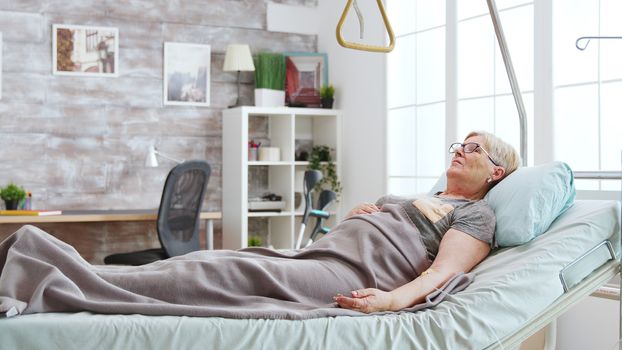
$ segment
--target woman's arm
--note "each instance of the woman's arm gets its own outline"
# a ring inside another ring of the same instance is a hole
[[[348,218],[355,215],[366,214],[371,214],[380,211],[380,208],[374,204],[366,202],[358,205],[349,212],[346,214],[345,218]]]
[[[488,255],[490,248],[489,244],[460,231],[451,228],[443,237],[439,247],[439,251],[432,265],[425,273],[408,283],[389,292],[382,291],[374,288],[369,288],[351,292],[351,297],[339,295],[333,299],[342,307],[368,313],[379,311],[397,311],[423,302],[425,297],[436,289],[440,287],[454,275],[459,272],[468,272]]]
[[[381,197],[374,203],[365,202],[358,205],[346,214],[345,218],[348,218],[352,216],[364,214],[372,214],[381,211],[384,204],[390,204],[397,203],[402,201],[407,200],[407,198],[398,196],[390,195],[386,195]]]

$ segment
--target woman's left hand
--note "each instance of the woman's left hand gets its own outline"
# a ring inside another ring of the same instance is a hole
[[[334,299],[340,307],[367,313],[383,311],[391,311],[392,298],[392,294],[375,288],[368,288],[351,292],[352,297],[347,297],[340,294],[334,297]]]

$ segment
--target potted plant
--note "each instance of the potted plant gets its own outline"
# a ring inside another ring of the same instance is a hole
[[[342,187],[337,174],[336,166],[332,159],[330,146],[321,145],[319,146],[314,146],[311,152],[307,169],[312,170],[318,170],[322,171],[323,177],[321,181],[316,185],[315,189],[318,193],[323,189],[329,189],[333,191],[338,195],[341,193]]]
[[[263,241],[260,235],[250,235],[248,238],[248,247],[260,247],[263,245]]]
[[[0,197],[5,203],[5,208],[8,210],[16,210],[20,202],[26,197],[26,193],[24,189],[10,182],[6,187],[0,189]]]
[[[284,89],[285,79],[285,58],[283,54],[277,53],[271,53],[265,52],[258,54],[255,60],[255,105],[267,107],[283,106],[285,101],[285,93]]]
[[[334,99],[334,94],[335,90],[334,86],[330,85],[325,85],[320,88],[320,92],[321,104],[322,108],[330,109],[333,107]]]

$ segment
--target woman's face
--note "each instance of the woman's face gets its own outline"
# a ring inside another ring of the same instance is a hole
[[[453,179],[460,182],[462,186],[467,186],[471,189],[486,186],[486,181],[492,174],[494,165],[483,150],[479,147],[474,151],[466,154],[462,148],[454,153],[449,169],[447,171],[448,182]],[[482,136],[473,136],[466,139],[463,143],[476,143],[485,148]]]

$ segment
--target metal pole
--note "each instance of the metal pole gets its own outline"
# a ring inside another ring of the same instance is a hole
[[[237,74],[237,96],[235,106],[240,106],[240,73],[241,73],[238,69]]]
[[[579,179],[586,179],[607,180],[619,180],[622,176],[620,172],[614,171],[573,171],[574,178]]]
[[[212,250],[214,249],[213,244],[213,220],[211,219],[207,219],[206,226],[206,246],[207,250]]]
[[[496,6],[494,0],[487,0],[489,11],[505,66],[519,116],[521,143],[520,151],[524,167],[528,164],[527,144],[528,136],[527,121],[525,109],[522,97],[514,71],[513,66],[503,32]]]

